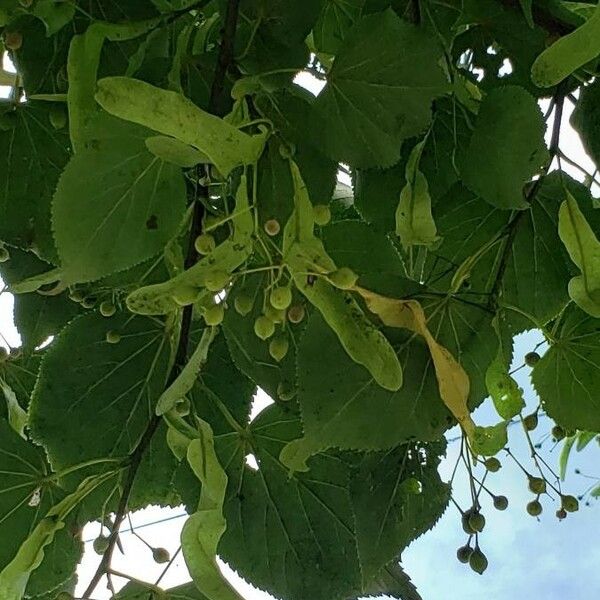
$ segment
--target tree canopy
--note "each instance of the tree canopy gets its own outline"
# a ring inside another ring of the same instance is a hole
[[[421,598],[399,563],[403,549],[434,526],[452,500],[452,485],[438,475],[448,429],[460,426],[462,464],[471,477],[471,505],[458,508],[468,541],[456,555],[479,574],[488,564],[479,539],[485,525],[481,478],[498,470],[505,455],[522,465],[532,496],[526,511],[537,517],[553,496],[560,520],[579,505],[530,441],[540,416],[553,420],[553,436],[565,442],[561,470],[572,447],[583,449],[600,431],[600,209],[592,194],[600,167],[600,4],[555,0],[96,0],[0,0],[3,51],[17,69],[0,73],[9,95],[0,102],[0,276],[15,299],[14,319],[23,344],[0,356],[0,600],[71,598],[82,553],[81,526],[92,520],[105,525],[93,548],[103,557],[83,596],[88,599],[108,573],[126,514],[149,505],[184,506],[189,514],[180,540],[191,583],[165,592],[151,582],[131,581],[115,599],[241,600],[216,565],[219,555],[249,582],[283,600],[343,600],[382,595],[403,600]],[[549,348],[524,357],[541,405],[530,415],[510,370],[515,334],[540,329]],[[590,174],[562,150],[561,131],[566,104],[574,104],[571,122],[598,169]],[[515,422],[531,446],[531,456],[514,457],[506,447],[507,427]],[[471,414],[488,397],[497,409],[497,424],[483,427]],[[259,387],[274,403],[250,420],[251,403]],[[296,82],[302,71],[322,90],[316,96]],[[156,547],[149,558],[169,564],[169,553]],[[509,499],[494,495],[493,507],[504,511]],[[578,182],[562,168],[574,165],[581,175]]]

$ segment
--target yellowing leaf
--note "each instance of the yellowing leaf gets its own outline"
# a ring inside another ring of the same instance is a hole
[[[383,296],[360,287],[354,288],[364,299],[369,309],[380,317],[384,324],[388,326],[408,329],[422,336],[428,345],[434,364],[441,398],[456,419],[467,434],[471,438],[475,429],[475,424],[472,419],[467,404],[470,386],[468,375],[448,350],[437,342],[428,329],[425,314],[420,304],[414,300],[400,300]]]
[[[439,240],[436,227],[431,210],[431,198],[426,177],[419,169],[419,162],[426,139],[414,146],[407,163],[406,170],[406,185],[401,191],[399,203],[395,214],[396,222],[396,232],[405,248],[415,245],[431,245]]]
[[[572,260],[581,271],[581,275],[577,276],[570,280],[568,287],[569,294],[576,304],[589,314],[595,317],[600,317],[600,243],[579,207],[574,197],[567,190],[567,198],[562,204],[559,211],[559,234]]]
[[[541,87],[549,87],[559,83],[576,70],[597,57],[600,53],[600,3],[590,18],[582,25],[570,34],[563,36],[538,56],[532,66],[532,79],[535,84]]]

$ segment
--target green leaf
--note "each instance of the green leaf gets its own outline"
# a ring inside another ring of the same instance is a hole
[[[591,17],[582,25],[572,32],[560,38],[538,56],[532,67],[532,79],[539,87],[549,87],[557,84],[577,70],[600,55],[600,7],[598,7]]]
[[[532,374],[532,381],[547,414],[565,429],[577,429],[600,432],[600,400],[597,394],[597,383],[600,361],[600,342],[599,321],[591,317],[578,308],[571,305],[561,320],[556,336],[557,340],[544,355],[534,368]]]
[[[600,165],[600,137],[597,132],[600,132],[600,81],[597,80],[590,84],[579,88],[579,98],[571,117],[571,124],[577,131],[587,153],[594,161],[596,166]]]
[[[318,19],[314,26],[313,33],[313,39],[315,48],[321,52],[331,54],[335,54],[343,43],[344,39],[346,35],[353,25],[360,17],[365,0],[325,0]]]
[[[311,455],[323,449],[334,447],[344,449],[385,450],[414,438],[425,441],[437,439],[453,422],[450,414],[439,397],[437,382],[428,349],[420,339],[411,340],[406,333],[396,341],[399,359],[404,371],[411,374],[400,390],[393,392],[380,388],[365,368],[354,362],[347,356],[333,333],[319,315],[313,315],[300,342],[298,353],[298,401],[301,407],[304,437],[286,448],[282,460],[286,465],[305,469],[304,462]],[[327,353],[320,352],[320,348],[329,348]]]
[[[22,344],[22,350],[28,353],[48,339],[48,337],[57,333],[81,311],[81,307],[76,303],[70,300],[65,292],[57,295],[49,295],[36,293],[18,294],[14,295],[14,321],[20,335]],[[3,281],[14,289],[13,284],[46,272],[53,267],[39,258],[34,253],[11,249],[11,260],[0,265],[0,270]]]
[[[79,487],[72,493],[66,496],[51,508],[39,521],[23,541],[14,557],[4,568],[0,573],[0,600],[22,600],[25,594],[28,582],[32,572],[42,565],[45,557],[45,548],[52,543],[57,533],[65,527],[65,522],[70,513],[92,492],[98,487],[103,478],[90,478],[83,481]]]
[[[23,248],[34,248],[46,258],[52,259],[55,254],[51,234],[49,219],[51,198],[60,174],[69,159],[69,140],[66,130],[54,130],[49,121],[49,115],[52,108],[51,104],[39,101],[30,101],[25,104],[17,106],[12,113],[13,127],[0,132],[0,239]],[[5,107],[3,113],[7,115]]]
[[[431,198],[426,177],[418,167],[425,143],[425,140],[415,145],[411,152],[406,167],[406,184],[400,194],[400,199],[396,211],[396,233],[399,237],[405,249],[417,245],[431,246],[439,241],[435,224],[431,211]]]
[[[240,131],[225,121],[200,109],[182,95],[171,91],[163,90],[139,80],[123,77],[104,78],[98,82],[97,100],[104,109],[116,116],[142,125],[178,139],[182,142],[194,147],[204,153],[223,175],[227,176],[234,167],[241,165],[247,165],[257,162],[265,144],[265,135],[250,136]]]
[[[544,141],[544,133],[545,127],[541,112],[534,98],[523,89],[515,86],[508,86],[503,88],[492,90],[483,101],[478,115],[476,126],[469,145],[459,165],[464,182],[469,188],[495,207],[506,209],[523,209],[527,207],[523,194],[523,187],[530,178],[537,173],[547,160],[548,154]]]
[[[54,469],[61,470],[87,460],[127,456],[137,444],[155,410],[157,400],[165,388],[169,359],[169,346],[161,324],[149,319],[118,313],[109,319],[91,312],[74,320],[59,334],[45,355],[30,406],[30,428],[35,440],[43,444]],[[145,456],[137,476],[130,505],[137,506],[152,498],[154,502],[165,502],[169,494],[169,483],[174,466],[160,429]],[[105,341],[108,330],[116,331],[122,336],[118,343],[112,344]],[[87,468],[71,476],[77,481],[90,472]],[[100,462],[91,472],[108,468]],[[77,346],[77,354],[71,351]],[[91,510],[100,510],[95,505]]]
[[[502,450],[507,444],[507,426],[508,422],[502,422],[492,426],[485,426],[487,427],[477,426],[475,429],[474,435],[471,441],[471,449],[476,455],[489,456],[493,456]]]
[[[377,459],[369,461],[367,456],[341,455],[332,452],[313,457],[310,462],[310,472],[289,477],[287,470],[278,459],[282,446],[300,435],[300,422],[289,403],[284,407],[269,407],[250,426],[251,437],[247,446],[241,439],[221,438],[216,441],[221,461],[228,464],[229,483],[226,510],[228,526],[219,549],[224,559],[243,576],[274,595],[292,599],[341,600],[379,593],[389,593],[407,600],[417,598],[406,578],[396,566],[387,564],[386,556],[397,556],[402,546],[436,521],[443,507],[436,503],[421,512],[417,504],[410,503],[410,514],[415,515],[418,522],[416,530],[410,533],[409,518],[403,523],[409,505],[393,494],[389,481],[408,477],[410,468],[404,472],[398,461],[386,463],[387,468],[377,468]],[[361,580],[362,563],[357,549],[362,538],[369,482],[377,492],[375,513],[371,513],[369,523],[378,530],[393,521],[399,528],[385,540],[385,546],[369,559],[369,567],[375,575],[364,586]],[[423,467],[424,489],[431,482],[430,490],[445,488],[429,464]],[[249,450],[255,455],[259,467],[256,472],[245,465],[244,456]],[[371,472],[371,480],[361,481],[359,469],[364,473]],[[355,509],[360,509],[360,533],[355,521]],[[397,501],[387,504],[391,496]],[[431,466],[437,460],[431,455]]]
[[[433,38],[423,31],[400,20],[392,10],[362,18],[347,35],[328,77],[328,84],[315,103],[317,115],[312,134],[328,155],[335,159],[357,167],[390,166],[399,159],[402,140],[420,133],[431,121],[431,101],[447,91],[446,78],[437,64],[442,55]]]
[[[106,137],[90,142],[72,158],[60,178],[53,201],[52,211],[54,235],[62,267],[64,281],[69,283],[92,281],[139,263],[159,252],[176,232],[185,208],[185,185],[179,169],[163,162],[148,152],[144,144],[145,130],[122,123],[117,124],[110,121]]]
[[[559,212],[559,234],[572,260],[580,270],[581,274],[570,280],[568,287],[569,294],[579,307],[595,317],[600,318],[600,242],[585,217],[576,200],[570,192],[566,189],[566,198],[561,205]]]
[[[2,474],[0,486],[0,524],[3,536],[3,542],[0,551],[0,570],[4,569],[15,556],[20,546],[35,526],[50,508],[54,504],[63,497],[64,493],[53,480],[47,480],[48,468],[41,450],[18,435],[4,419],[0,419],[0,470]],[[39,595],[56,587],[71,577],[80,558],[82,550],[80,541],[69,531],[62,531],[57,534],[54,546],[46,550],[46,558],[34,573],[27,588],[30,595]]]
[[[565,174],[557,172],[549,175],[545,178],[529,208],[517,214],[519,220],[514,223],[515,232],[501,286],[501,302],[504,306],[513,307],[532,317],[534,321],[521,319],[513,310],[508,310],[508,316],[518,331],[551,321],[568,303],[567,283],[571,277],[567,255],[558,235],[558,214],[560,199],[564,197],[563,180],[579,201],[591,203],[588,191]],[[425,280],[441,290],[448,289],[450,278],[464,262],[483,252],[469,271],[464,288],[471,294],[481,294],[483,302],[487,302],[486,294],[492,290],[498,271],[497,260],[504,247],[500,238],[515,215],[499,209],[493,209],[461,187],[455,187],[436,205],[434,214],[440,235],[444,238],[441,246],[428,256]]]
[[[449,502],[450,487],[442,482],[437,471],[439,449],[435,443],[431,447],[408,444],[398,447],[388,452],[367,454],[357,465],[351,477],[350,488],[355,522],[358,551],[364,585],[368,584],[381,571],[381,565],[394,558],[412,541],[434,526]]]
[[[64,2],[60,3],[53,0],[38,0],[33,7],[33,14],[45,24],[47,35],[50,36],[54,34],[72,20],[75,14],[75,5],[69,2]]]

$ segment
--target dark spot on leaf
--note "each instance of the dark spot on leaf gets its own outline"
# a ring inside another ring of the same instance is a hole
[[[156,215],[152,215],[147,219],[146,224],[146,228],[149,230],[156,230],[158,227],[158,222],[157,217]]]

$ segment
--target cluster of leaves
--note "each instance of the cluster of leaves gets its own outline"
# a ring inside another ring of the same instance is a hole
[[[0,0],[1,39],[18,72],[0,74],[12,93],[0,106],[0,273],[15,298],[15,320],[23,346],[0,359],[0,381],[6,402],[0,405],[0,600],[69,598],[82,549],[80,527],[94,519],[109,529],[94,545],[103,558],[83,597],[89,598],[103,576],[112,587],[111,557],[126,513],[151,504],[186,506],[190,515],[182,533],[182,549],[193,582],[163,594],[156,585],[133,582],[116,596],[234,600],[240,597],[219,574],[217,553],[250,582],[282,599],[341,600],[379,594],[409,600],[420,597],[398,563],[403,548],[434,525],[450,501],[450,488],[437,474],[447,429],[460,424],[466,465],[484,460],[488,471],[496,471],[508,424],[524,410],[522,394],[509,372],[514,334],[538,327],[551,347],[527,360],[544,410],[573,442],[600,433],[597,393],[600,368],[600,216],[590,192],[594,173],[581,185],[563,172],[560,129],[565,102],[574,102],[573,123],[591,156],[600,168],[600,8],[594,4],[548,0],[211,0],[66,0]],[[473,481],[473,506],[462,512],[463,527],[477,544],[460,549],[458,557],[482,573],[487,562],[476,541],[484,525]],[[470,414],[489,394],[498,412],[498,425],[480,428]],[[537,516],[548,481],[524,470],[535,498],[527,510]],[[316,98],[293,82],[303,69],[325,85]],[[250,408],[258,386],[275,402],[250,422]],[[565,511],[576,510],[576,500],[553,485]],[[537,413],[522,418],[525,433],[537,424]],[[350,174],[352,187],[336,182],[340,171]],[[153,549],[155,561],[169,561],[162,549]],[[547,116],[539,108],[543,98],[551,98]],[[256,471],[245,462],[248,453],[257,459]]]

